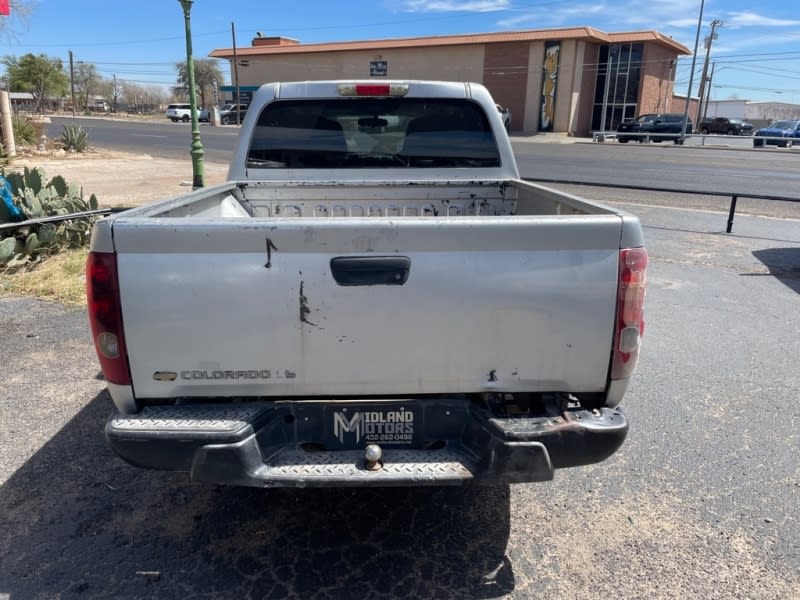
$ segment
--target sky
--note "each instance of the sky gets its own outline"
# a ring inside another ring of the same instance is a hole
[[[191,12],[194,58],[205,58],[215,48],[232,48],[232,23],[235,27],[237,47],[248,46],[258,30],[266,36],[283,36],[310,43],[510,31],[577,26],[590,26],[606,32],[657,30],[693,50],[701,22],[692,96],[697,94],[705,51],[704,43],[714,19],[723,21],[711,46],[710,63],[714,65],[711,100],[742,99],[800,104],[800,12],[791,0],[451,0],[237,0],[233,2],[194,0]],[[147,85],[172,86],[176,79],[175,63],[186,59],[183,12],[179,0],[12,0],[12,15],[5,20],[0,39],[0,56],[43,53],[67,61],[70,49],[76,61],[93,62],[101,75]],[[679,58],[675,92],[687,94],[693,57]],[[23,19],[14,11],[14,1],[28,6],[30,13]],[[230,74],[227,61],[220,61],[220,67],[229,83]]]

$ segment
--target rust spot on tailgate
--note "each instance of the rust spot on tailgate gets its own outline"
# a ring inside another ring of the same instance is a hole
[[[300,314],[300,321],[302,322],[316,327],[316,324],[308,320],[308,315],[310,314],[311,310],[308,304],[308,300],[304,293],[304,283],[305,282],[301,281],[300,286],[299,296]]]

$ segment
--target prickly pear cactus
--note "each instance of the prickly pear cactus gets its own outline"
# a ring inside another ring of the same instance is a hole
[[[0,240],[0,266],[5,266],[14,257],[15,253],[16,239],[13,237],[8,237]]]
[[[25,188],[32,190],[34,195],[39,194],[43,187],[43,182],[45,179],[45,173],[43,169],[37,168],[30,169],[25,166],[24,173]]]
[[[52,223],[32,223],[5,233],[0,230],[0,268],[11,269],[37,261],[42,257],[56,253],[62,249],[80,247],[88,243],[93,225],[98,217],[83,217]],[[14,203],[22,212],[26,220],[58,215],[67,215],[97,209],[98,203],[94,193],[85,201],[82,189],[77,186],[68,184],[63,177],[57,175],[48,182],[42,168],[25,169],[22,173],[0,173],[9,182]],[[11,221],[8,210],[0,212],[0,223]]]

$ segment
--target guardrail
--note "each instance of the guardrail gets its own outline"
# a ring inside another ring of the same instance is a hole
[[[689,134],[682,135],[678,133],[627,132],[608,131],[592,131],[592,142],[604,142],[608,140],[616,140],[620,137],[626,138],[632,141],[639,142],[649,143],[652,138],[668,138],[675,142],[675,138],[679,138],[688,139],[692,137],[699,137],[699,135]],[[675,143],[683,143],[682,139],[681,141]]]
[[[749,194],[738,192],[726,192],[695,190],[687,190],[672,188],[658,188],[645,186],[577,181],[570,181],[553,179],[524,177],[524,180],[536,183],[542,183],[566,185],[583,185],[593,187],[611,188],[672,193],[712,196],[730,197],[731,199],[726,229],[726,233],[731,233],[737,204],[739,198],[745,198],[763,200],[793,202],[800,202],[800,198],[792,198],[777,196],[757,194]]]
[[[775,201],[800,202],[800,198],[791,198],[771,195],[695,190],[687,190],[672,188],[660,188],[625,184],[560,180],[556,179],[523,177],[522,179],[536,183],[544,183],[566,185],[583,185],[591,187],[613,188],[646,191],[726,197],[731,197],[726,233],[731,233],[737,204],[739,198],[744,198]],[[0,224],[0,232],[13,230],[32,225],[57,222],[100,215],[106,215],[124,211],[130,207],[112,207],[61,215],[44,217],[18,222]]]
[[[650,143],[651,138],[668,139],[682,145],[686,139],[701,138],[701,145],[704,145],[707,138],[718,139],[752,140],[755,148],[771,145],[790,148],[796,143],[800,146],[800,137],[770,136],[739,135],[688,133],[684,135],[676,133],[628,132],[606,131],[591,131],[593,143],[618,140],[621,136],[633,142]],[[756,140],[762,142],[758,147],[754,144]]]

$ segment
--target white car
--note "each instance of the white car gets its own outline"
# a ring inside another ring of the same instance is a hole
[[[191,120],[191,105],[187,103],[185,104],[169,104],[166,111],[166,117],[173,122],[179,122],[177,121],[188,122]],[[210,122],[210,112],[205,109],[198,109],[198,120],[201,122]]]

